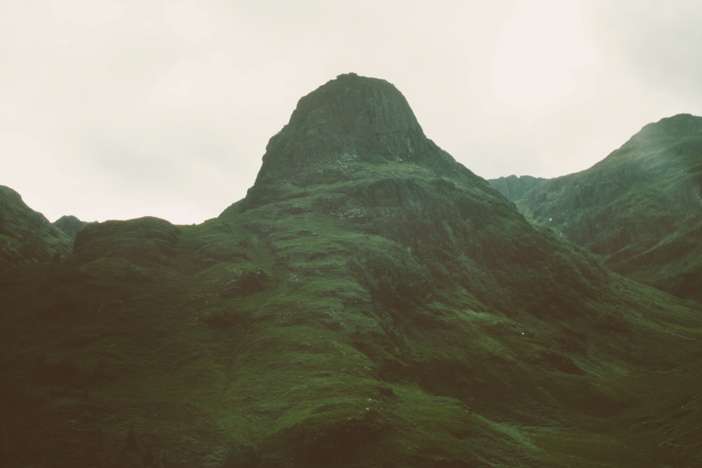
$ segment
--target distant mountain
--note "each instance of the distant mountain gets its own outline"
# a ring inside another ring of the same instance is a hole
[[[518,200],[522,198],[524,194],[531,190],[541,182],[548,179],[526,176],[519,176],[511,175],[511,176],[488,180],[488,183],[495,188],[501,193],[511,200]]]
[[[502,195],[427,138],[402,94],[388,82],[350,74],[337,77],[300,100],[287,125],[269,141],[259,175],[245,198],[199,226],[175,226],[157,217],[89,224],[77,233],[73,252],[59,262],[19,265],[0,275],[0,379],[5,383],[0,403],[3,466],[324,467],[693,466],[699,460],[702,402],[696,395],[702,382],[702,307],[608,272],[592,257],[546,229],[530,224]]]
[[[20,195],[8,187],[0,186],[0,271],[21,263],[44,261],[66,254],[71,250],[71,240],[61,231],[52,226],[43,215],[30,209],[23,201]]]
[[[595,253],[605,256],[607,265],[617,272],[683,297],[702,301],[702,117],[681,114],[646,126],[619,149],[588,170],[542,182],[522,194],[500,190],[515,202],[523,213],[538,223],[551,227],[573,242]]]
[[[74,240],[77,235],[77,233],[90,223],[81,220],[74,216],[70,215],[66,215],[61,217],[52,224],[60,230],[70,238]]]

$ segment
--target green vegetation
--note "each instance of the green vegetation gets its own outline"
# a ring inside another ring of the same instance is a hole
[[[390,162],[375,172],[377,178],[309,187],[306,194],[238,213],[234,209],[200,226],[176,227],[154,218],[89,225],[77,237],[75,253],[57,263],[28,264],[2,277],[3,341],[2,380],[12,382],[3,399],[3,423],[8,441],[2,455],[17,466],[58,458],[77,466],[366,466],[401,464],[406,466],[642,466],[692,460],[695,412],[669,422],[665,411],[675,402],[694,397],[694,387],[675,384],[680,379],[696,382],[688,370],[699,357],[699,311],[611,275],[592,259],[562,244],[547,232],[536,231],[497,197],[456,181],[426,177],[422,168],[394,168]],[[683,443],[677,451],[665,445],[673,431]],[[672,426],[668,432],[657,429],[656,420]]]
[[[220,217],[197,226],[176,226],[154,218],[88,225],[78,233],[73,253],[55,261],[20,264],[0,274],[0,377],[4,383],[0,403],[0,461],[4,466],[203,467],[341,467],[690,466],[699,462],[701,422],[699,401],[702,318],[700,307],[609,272],[593,257],[526,221],[503,197],[455,161],[453,170],[433,142],[422,143],[426,153],[412,161],[398,161],[379,153],[348,159],[351,150],[330,154],[287,178],[275,172],[308,133],[287,130],[275,137],[258,181],[245,200],[231,206]],[[355,91],[352,76],[342,80],[357,101],[368,91],[378,101],[395,96],[372,86]],[[317,130],[354,119],[331,109]],[[381,137],[400,145],[403,126]],[[368,113],[393,130],[384,113]],[[306,97],[296,112],[306,115],[305,103],[320,104]],[[432,155],[445,159],[434,167]]]

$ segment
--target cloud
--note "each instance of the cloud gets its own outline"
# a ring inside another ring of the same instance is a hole
[[[632,79],[654,91],[663,92],[679,99],[698,99],[702,94],[699,84],[702,80],[702,62],[695,57],[699,54],[699,45],[702,41],[702,7],[699,2],[684,0],[662,2],[647,0],[633,2],[599,2],[597,22],[600,42],[602,49],[607,55],[611,66],[620,72],[629,75]]]
[[[596,52],[585,33],[581,13],[581,1],[540,0],[519,3],[504,22],[491,70],[495,100],[508,106],[515,106],[534,111],[548,106],[557,105],[570,94],[576,92],[586,74],[579,72],[595,62]],[[548,17],[555,18],[550,21],[543,21]]]

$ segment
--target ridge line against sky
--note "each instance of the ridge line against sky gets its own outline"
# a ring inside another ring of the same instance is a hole
[[[105,0],[0,0],[0,153],[4,167],[0,183],[18,191],[28,205],[53,220],[70,213],[86,221],[156,216],[181,224],[198,223],[218,215],[228,205],[242,198],[255,179],[268,140],[286,124],[299,99],[341,73],[353,72],[390,81],[405,95],[426,135],[480,177],[492,178],[514,174],[553,177],[586,169],[623,144],[644,125],[678,113],[702,114],[702,67],[697,46],[702,43],[702,3],[689,0],[646,0],[613,2],[602,0],[398,1],[357,1]]]

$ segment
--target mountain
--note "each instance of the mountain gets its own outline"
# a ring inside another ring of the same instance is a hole
[[[3,383],[0,460],[7,466],[348,467],[690,466],[699,462],[702,401],[698,399],[702,307],[608,272],[595,258],[526,220],[504,196],[427,139],[401,92],[386,81],[347,74],[330,81],[300,100],[287,125],[269,141],[260,171],[247,196],[215,218],[197,226],[175,226],[157,217],[89,224],[77,233],[72,254],[57,262],[20,265],[0,276],[0,370]]]
[[[607,266],[619,273],[680,296],[702,302],[702,121],[702,117],[681,114],[647,125],[620,148],[588,170],[542,182],[522,194],[503,193],[514,201],[526,216],[543,225],[551,227],[571,241],[594,253],[604,256]]]
[[[19,194],[8,187],[0,186],[0,271],[20,263],[44,261],[69,253],[71,243],[69,238],[61,231],[52,226],[43,215],[30,209],[24,202]]]
[[[71,215],[67,215],[61,217],[53,223],[52,222],[53,226],[60,230],[70,238],[74,240],[77,235],[77,233],[90,223],[82,221],[76,217]]]
[[[522,198],[524,194],[531,190],[538,184],[547,179],[528,176],[519,176],[511,175],[511,176],[488,180],[488,183],[509,199],[514,201]]]

